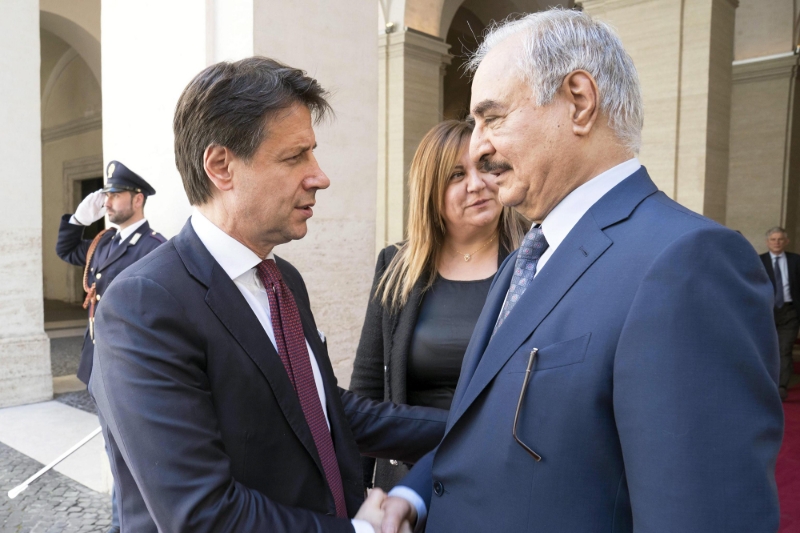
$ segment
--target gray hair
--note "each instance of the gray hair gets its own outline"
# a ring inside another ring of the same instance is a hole
[[[777,226],[771,228],[766,232],[766,236],[768,237],[775,233],[781,233],[785,236],[787,236],[787,233],[785,229],[781,227]]]
[[[606,23],[592,20],[586,13],[558,8],[531,14],[515,20],[510,18],[489,27],[483,41],[465,67],[473,73],[492,48],[513,35],[524,32],[523,53],[520,54],[519,65],[524,80],[531,85],[538,106],[544,106],[550,103],[567,75],[576,70],[585,70],[595,78],[600,94],[600,110],[608,119],[610,127],[623,144],[635,153],[639,153],[643,120],[643,106],[638,75],[632,60],[624,49],[618,36]]]

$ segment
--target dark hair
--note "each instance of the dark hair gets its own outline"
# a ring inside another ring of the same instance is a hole
[[[212,190],[204,168],[203,155],[209,145],[220,145],[229,149],[237,156],[249,161],[264,140],[269,122],[278,112],[297,103],[307,106],[317,122],[331,111],[326,92],[315,79],[308,77],[304,71],[292,68],[272,59],[257,56],[234,62],[221,62],[204,69],[186,87],[178,100],[173,123],[176,165],[181,176],[190,204],[197,205],[206,203],[211,198]]]

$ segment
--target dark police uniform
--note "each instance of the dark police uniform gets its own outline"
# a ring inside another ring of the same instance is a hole
[[[87,283],[89,287],[96,283],[96,305],[100,302],[105,290],[118,274],[166,241],[164,237],[150,228],[149,224],[146,220],[140,227],[120,244],[111,243],[117,232],[113,228],[105,232],[100,239],[93,254],[87,279]],[[82,238],[85,226],[70,224],[71,214],[64,214],[61,220],[56,248],[56,252],[61,259],[73,265],[85,267],[88,253],[92,240]],[[127,191],[140,192],[147,196],[155,195],[155,190],[142,178],[117,161],[111,161],[107,171],[107,185],[102,191],[107,192],[116,192]],[[87,327],[79,368],[77,375],[82,382],[88,384],[92,369],[93,351],[93,340]]]

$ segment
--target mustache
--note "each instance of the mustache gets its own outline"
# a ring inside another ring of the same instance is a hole
[[[489,173],[498,174],[512,169],[513,168],[508,162],[502,161],[493,161],[488,158],[488,156],[483,156],[479,161],[477,166],[479,171],[485,173]]]

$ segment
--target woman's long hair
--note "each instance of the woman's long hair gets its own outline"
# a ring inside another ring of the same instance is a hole
[[[423,292],[431,287],[436,277],[438,263],[445,237],[445,224],[443,214],[445,192],[451,176],[469,142],[473,129],[473,124],[467,121],[447,120],[435,126],[423,138],[413,158],[409,173],[410,186],[407,237],[379,280],[375,297],[380,299],[382,306],[396,310],[405,305],[414,286],[422,277],[426,278]],[[522,217],[510,208],[504,207],[499,220],[499,245],[509,252],[518,248],[529,225]]]

